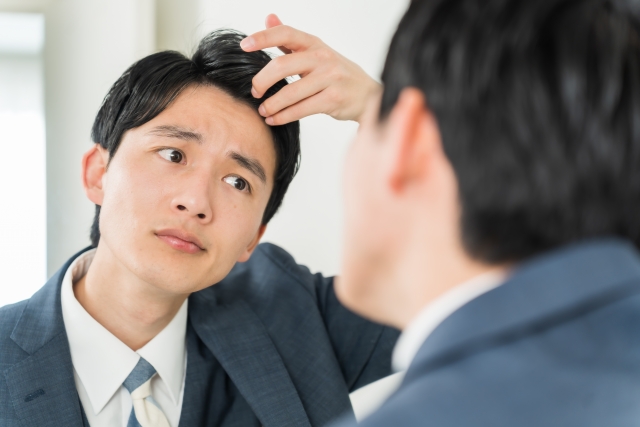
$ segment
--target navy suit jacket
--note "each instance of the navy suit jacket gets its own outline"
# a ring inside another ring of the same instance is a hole
[[[640,426],[640,257],[635,248],[623,241],[611,239],[587,242],[558,250],[523,264],[506,283],[472,301],[450,316],[427,338],[409,369],[400,387],[381,408],[362,423],[360,427],[411,426],[538,427],[543,426],[582,427]]]
[[[390,373],[390,355],[398,333],[360,318],[341,306],[334,295],[332,279],[312,274],[304,267],[297,265],[286,252],[274,245],[261,244],[248,262],[237,265],[222,282],[190,296],[187,341],[188,356],[186,386],[180,426],[216,425],[221,426],[322,426],[344,413],[352,413],[348,393]],[[76,254],[30,300],[0,308],[0,427],[82,426],[86,423],[75,385],[71,357],[61,311],[60,288],[65,273]]]

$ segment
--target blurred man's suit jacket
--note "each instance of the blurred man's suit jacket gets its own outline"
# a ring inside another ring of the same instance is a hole
[[[404,426],[473,427],[538,427],[542,426],[585,427],[640,426],[640,256],[632,245],[621,240],[603,239],[563,248],[528,261],[516,269],[505,283],[471,301],[442,322],[424,342],[399,388],[379,410],[364,420],[360,427]]]
[[[398,332],[366,321],[346,310],[335,298],[332,280],[310,272],[297,264],[285,251],[271,244],[259,245],[249,262],[236,265],[228,277],[218,284],[190,296],[188,313],[186,386],[180,421],[182,426],[320,426],[351,410],[349,392],[389,374],[391,353]],[[76,389],[69,347],[61,312],[60,285],[66,270],[77,254],[30,299],[0,309],[0,427],[82,426],[87,424]],[[6,283],[2,286],[19,286],[19,283]]]

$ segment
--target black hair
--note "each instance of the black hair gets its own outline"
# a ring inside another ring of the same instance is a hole
[[[458,184],[461,209],[461,229],[465,248],[472,257],[490,263],[514,262],[568,243],[600,236],[620,236],[640,247],[640,25],[633,1],[589,0],[413,0],[394,35],[383,72],[384,91],[379,118],[384,121],[404,87],[415,87],[424,92],[427,106],[436,118],[445,152],[454,169]]]
[[[282,80],[273,85],[260,100],[251,95],[252,79],[272,59],[266,52],[260,51],[247,53],[238,46],[245,35],[234,30],[217,30],[204,37],[193,56],[189,58],[176,51],[164,51],[150,55],[133,64],[111,87],[95,119],[92,130],[92,140],[107,150],[111,159],[115,155],[125,132],[147,123],[168,107],[185,88],[194,85],[211,85],[223,90],[237,100],[245,103],[257,110],[263,101],[277,92],[287,84],[287,80]],[[270,127],[276,154],[276,166],[273,190],[264,212],[262,222],[267,224],[279,208],[290,183],[298,171],[300,159],[300,128],[298,120],[288,124]],[[100,237],[99,220],[100,206],[96,205],[96,211],[90,235],[93,247],[97,247]]]

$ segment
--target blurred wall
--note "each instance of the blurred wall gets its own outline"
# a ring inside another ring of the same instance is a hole
[[[0,267],[4,280],[0,288],[0,306],[19,301],[30,296],[41,287],[46,274],[46,159],[42,49],[44,45],[44,18],[42,14],[0,12],[0,145],[5,156],[0,171],[0,233],[3,243],[0,247]]]
[[[51,0],[45,9],[45,98],[47,153],[47,242],[48,274],[53,274],[71,255],[89,244],[89,231],[95,208],[86,198],[80,182],[81,156],[91,147],[90,130],[96,113],[109,88],[122,73],[137,59],[155,51],[155,0]]]
[[[44,54],[47,155],[47,267],[49,275],[54,273],[70,255],[89,244],[89,231],[94,209],[83,193],[80,181],[80,158],[90,145],[90,129],[95,115],[108,89],[127,67],[141,57],[159,49],[174,49],[189,53],[193,51],[200,37],[215,28],[230,27],[249,33],[261,30],[267,13],[277,13],[285,23],[318,36],[338,51],[357,62],[372,76],[379,77],[387,47],[396,25],[408,4],[407,0],[126,0],[0,0],[0,10],[41,12],[45,14],[46,37]],[[339,268],[342,221],[341,182],[343,160],[347,145],[357,130],[356,123],[334,121],[323,115],[302,120],[302,168],[291,186],[282,208],[272,221],[264,238],[291,251],[298,261],[326,274],[336,274]]]

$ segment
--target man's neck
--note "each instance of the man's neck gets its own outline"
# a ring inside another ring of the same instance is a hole
[[[405,299],[404,303],[398,306],[402,308],[395,313],[396,320],[395,325],[403,329],[426,307],[434,301],[450,291],[479,276],[492,273],[506,275],[511,265],[490,265],[475,260],[468,256],[461,245],[453,241],[447,242],[442,239],[441,244],[426,248],[414,244],[402,257],[402,264],[398,271],[396,282],[404,284],[401,296]]]
[[[134,351],[138,350],[150,341],[170,323],[188,296],[172,294],[158,288],[142,280],[125,267],[107,248],[100,245],[86,275],[76,282],[73,287],[76,299],[93,318],[110,332]]]

